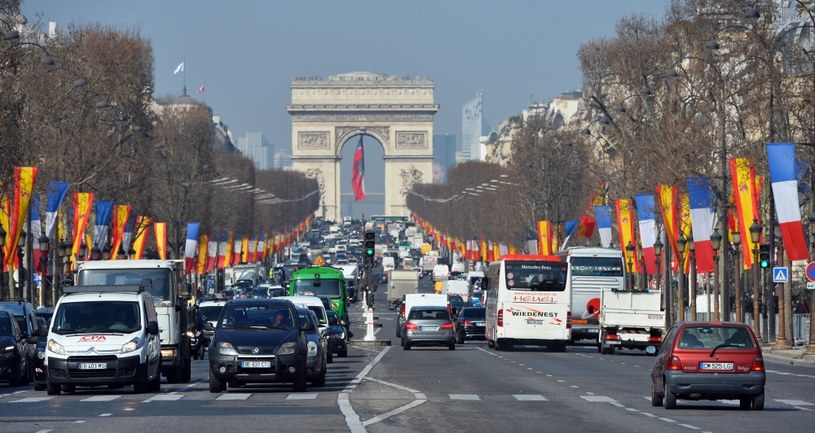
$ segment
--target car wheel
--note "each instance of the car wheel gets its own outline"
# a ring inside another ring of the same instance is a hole
[[[225,382],[219,379],[210,371],[209,380],[209,391],[212,393],[219,393],[223,391],[225,387]]]
[[[41,391],[46,390],[47,387],[46,384],[42,383],[35,383],[34,388],[35,391]]]
[[[160,371],[157,371],[154,379],[148,382],[147,387],[147,391],[149,392],[156,393],[160,392],[161,384],[161,378]]]
[[[672,393],[669,389],[666,382],[664,392],[664,407],[667,409],[676,409],[676,394]]]
[[[459,332],[458,334],[457,332],[456,342],[459,344],[463,344],[465,340],[463,332]]]
[[[396,330],[396,336],[397,338],[401,338],[401,331],[399,327],[397,327]]]
[[[27,385],[33,382],[34,382],[35,377],[34,376],[34,367],[33,362],[28,362],[27,374],[24,380],[24,384]]]
[[[402,347],[403,345],[403,350],[409,350],[411,349],[411,345],[408,342],[404,341],[403,342]]]
[[[184,368],[183,366],[181,380],[185,383],[189,383],[191,380],[191,360],[192,359],[188,358],[185,361]]]
[[[76,388],[76,386],[74,385],[63,385],[62,387],[62,391],[70,394],[75,392]]]
[[[348,351],[347,353],[347,348],[342,350],[341,350],[338,355],[342,358],[347,357]]]
[[[333,363],[333,351],[329,350],[327,354],[327,363]]]
[[[315,387],[323,387],[325,386],[326,376],[326,371],[324,368],[323,370],[319,376],[315,379],[311,381],[311,385]]]
[[[655,407],[659,407],[663,406],[663,396],[659,393],[656,390],[652,385],[651,404],[651,405]]]
[[[297,374],[294,379],[293,388],[294,392],[305,392],[307,388],[307,381],[305,368],[303,368],[301,373]]]
[[[752,402],[752,410],[758,411],[762,411],[764,408],[765,396],[763,392],[762,393],[753,397]]]
[[[448,348],[450,350],[455,350],[456,348],[456,343],[454,342],[450,344],[449,343]]]
[[[750,398],[740,398],[739,403],[740,409],[744,410],[748,410],[751,409],[752,403],[752,399]]]
[[[143,394],[147,392],[149,387],[148,382],[147,380],[139,382],[133,384],[134,389],[134,393],[139,394]]]
[[[46,385],[46,390],[48,395],[60,395],[61,391],[61,386],[57,384],[55,384],[48,382]]]

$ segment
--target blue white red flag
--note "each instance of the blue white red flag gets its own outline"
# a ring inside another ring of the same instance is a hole
[[[808,260],[809,256],[804,236],[799,203],[798,186],[795,167],[795,145],[791,143],[769,143],[767,147],[768,161],[775,207],[785,249],[790,260]]]
[[[185,248],[185,258],[186,274],[188,275],[193,272],[194,264],[194,259],[196,252],[198,241],[198,235],[200,224],[195,222],[188,222],[187,224]]]
[[[595,214],[602,247],[609,248],[611,244],[612,238],[611,207],[602,205],[604,206],[594,206]]]
[[[96,204],[96,211],[94,231],[93,245],[102,251],[107,244],[107,240],[114,202],[113,200],[99,200]]]
[[[58,213],[66,195],[69,184],[66,182],[58,182],[52,181],[48,183],[47,193],[46,216],[46,228],[45,235],[51,239],[56,239],[55,231]]]
[[[362,136],[361,135],[354,155],[352,173],[352,184],[355,200],[357,202],[365,199],[366,195],[364,187],[364,153]]]
[[[695,249],[694,253],[696,266],[698,273],[706,273],[713,272],[714,268],[713,251],[710,239],[713,229],[715,216],[711,207],[711,191],[708,177],[692,177],[687,179],[687,183],[691,213],[692,232]]]
[[[654,274],[656,271],[656,258],[654,246],[657,237],[655,215],[655,199],[654,195],[648,194],[638,194],[635,197],[640,239],[647,274]]]
[[[37,272],[43,272],[41,260],[41,255],[39,238],[36,234],[41,233],[41,227],[42,223],[40,213],[41,199],[40,195],[35,193],[31,196],[30,209],[30,215],[31,233],[35,235],[32,238],[33,262]]]

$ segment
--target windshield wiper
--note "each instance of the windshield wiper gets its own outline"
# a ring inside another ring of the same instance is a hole
[[[734,344],[730,343],[722,343],[713,348],[709,355],[709,357],[713,357],[715,353],[719,348],[728,347],[736,347],[741,348],[741,346],[739,345]]]

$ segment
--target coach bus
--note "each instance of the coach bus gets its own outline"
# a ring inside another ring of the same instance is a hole
[[[482,286],[486,288],[486,337],[489,346],[499,350],[510,350],[516,345],[545,345],[549,351],[564,351],[571,335],[571,327],[570,294],[567,290],[567,263],[557,256],[530,255],[506,255],[489,264]]]
[[[620,290],[625,290],[625,268],[621,250],[617,249],[589,247],[571,247],[565,251],[559,252],[558,256],[569,265],[569,277],[567,281],[567,291],[571,293],[572,331],[571,338],[572,342],[585,339],[597,341],[599,334],[599,327],[598,322],[601,306],[600,293],[605,288]]]

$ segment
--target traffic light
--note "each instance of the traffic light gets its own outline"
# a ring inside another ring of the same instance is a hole
[[[366,230],[364,234],[364,255],[366,259],[372,259],[375,255],[375,232],[372,230]]]
[[[768,268],[770,263],[770,254],[769,245],[761,244],[759,250],[759,263],[761,268]]]

